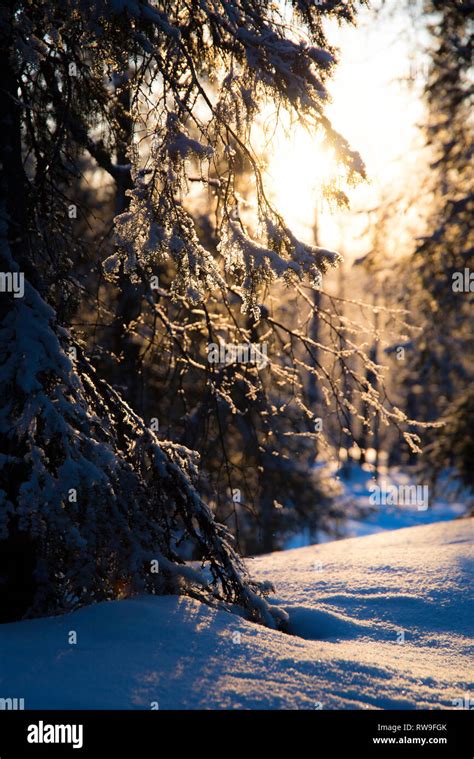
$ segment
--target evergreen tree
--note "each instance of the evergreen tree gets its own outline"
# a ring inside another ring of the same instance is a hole
[[[61,611],[92,601],[120,597],[133,592],[187,592],[242,605],[251,618],[274,627],[283,615],[263,597],[270,588],[256,584],[248,576],[227,532],[198,494],[196,456],[186,447],[161,439],[139,413],[140,357],[134,342],[138,332],[145,346],[153,344],[158,322],[169,350],[171,370],[204,371],[208,396],[233,410],[233,394],[244,398],[239,418],[251,418],[250,403],[259,419],[250,449],[255,468],[271,469],[276,447],[265,442],[273,431],[268,425],[284,382],[294,408],[310,419],[320,414],[305,406],[297,369],[315,371],[328,405],[344,420],[352,408],[328,370],[329,362],[348,372],[357,394],[384,419],[405,422],[399,410],[385,407],[364,374],[347,367],[348,354],[365,356],[353,340],[354,327],[331,311],[331,300],[308,299],[330,338],[326,346],[276,318],[262,304],[269,286],[291,286],[308,305],[306,285],[319,289],[324,272],[338,263],[339,254],[298,240],[268,199],[257,154],[251,149],[251,126],[262,103],[270,100],[321,132],[333,147],[349,184],[365,176],[363,162],[325,117],[326,83],[337,58],[324,33],[323,18],[354,22],[355,3],[293,1],[290,7],[307,40],[298,39],[288,21],[289,7],[259,2],[148,2],[144,0],[67,0],[63,2],[10,0],[2,5],[0,25],[2,113],[1,264],[6,276],[25,275],[23,297],[1,293],[0,353],[2,358],[0,562],[2,619]],[[264,368],[247,365],[241,374],[203,362],[203,353],[218,336],[218,319],[225,313],[224,339],[246,343],[254,335],[261,346],[270,328],[276,346],[271,393],[265,393]],[[96,213],[92,177],[113,182],[115,218],[113,243],[92,245],[92,234],[78,232]],[[186,203],[189,187],[195,176],[216,198],[215,250],[205,246],[196,219]],[[82,342],[72,316],[83,312],[93,283],[97,312],[112,314],[113,336],[89,353],[91,331]],[[255,180],[257,207],[252,229],[244,222],[237,184],[241,166],[247,166]],[[206,571],[191,570],[184,562],[190,544]],[[279,445],[290,431],[292,413],[288,412],[279,431]],[[287,470],[300,472],[288,445]],[[121,369],[106,371],[113,352]],[[272,505],[276,493],[268,488],[263,497]],[[190,409],[202,417],[206,404]],[[116,388],[123,383],[128,404]],[[317,358],[326,351],[326,365]]]
[[[474,235],[472,222],[474,209],[474,174],[472,160],[473,139],[472,56],[473,31],[472,22],[472,3],[463,0],[447,3],[430,0],[424,6],[432,39],[429,51],[431,60],[425,92],[428,107],[427,140],[432,152],[433,231],[419,241],[409,265],[408,305],[422,320],[422,329],[414,341],[406,381],[410,389],[415,385],[423,390],[418,395],[416,411],[420,418],[428,421],[441,420],[444,426],[430,433],[425,460],[429,474],[435,478],[448,468],[452,468],[462,483],[472,488],[471,468],[473,439],[472,418],[472,363],[473,347],[470,319],[473,302],[474,283],[469,285],[469,273],[474,270]]]

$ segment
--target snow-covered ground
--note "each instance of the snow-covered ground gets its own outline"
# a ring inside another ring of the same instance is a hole
[[[0,698],[25,698],[25,708],[214,709],[246,709],[435,708],[474,704],[472,641],[473,620],[472,589],[474,518],[405,529],[272,554],[250,561],[253,574],[276,583],[275,601],[289,610],[292,635],[269,630],[226,612],[183,597],[145,597],[96,605],[62,617],[34,620],[0,626]],[[71,631],[77,632],[77,645],[67,643]]]

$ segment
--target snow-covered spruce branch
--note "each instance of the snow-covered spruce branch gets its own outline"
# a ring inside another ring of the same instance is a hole
[[[87,603],[136,592],[180,592],[200,588],[202,598],[217,598],[241,605],[252,620],[271,626],[284,616],[264,601],[261,586],[251,580],[232,546],[227,530],[217,522],[192,485],[194,474],[190,451],[171,444],[160,444],[154,434],[107,383],[99,377],[71,336],[56,324],[54,312],[27,282],[24,299],[13,300],[3,319],[0,333],[1,377],[5,397],[0,428],[3,455],[1,461],[1,539],[6,540],[18,530],[28,533],[33,540],[36,560],[35,591],[29,614],[60,612]],[[178,542],[187,538],[195,542],[210,576],[186,566],[179,557]],[[155,575],[149,567],[158,561],[159,572]],[[10,255],[1,257],[12,266]],[[74,354],[73,362],[63,348]]]
[[[188,163],[200,163],[202,179],[214,188],[219,205],[220,251],[244,292],[243,309],[256,315],[257,290],[262,283],[276,279],[306,278],[318,284],[328,265],[337,265],[338,254],[303,244],[295,238],[267,197],[259,162],[249,140],[251,126],[265,98],[281,104],[323,131],[351,182],[365,175],[363,164],[344,139],[334,131],[322,109],[327,97],[322,81],[329,75],[335,62],[335,51],[327,44],[321,18],[327,14],[353,21],[356,4],[348,3],[342,7],[329,3],[323,10],[311,4],[295,4],[296,14],[307,30],[311,43],[302,41],[303,28],[291,30],[275,6],[257,7],[228,3],[218,10],[210,3],[172,8],[157,2],[152,5],[140,2],[98,7],[96,17],[107,13],[112,23],[122,24],[124,13],[144,28],[134,38],[146,54],[136,62],[137,69],[130,83],[135,134],[151,142],[148,154],[130,148],[133,183],[130,208],[117,219],[117,250],[106,264],[105,270],[112,278],[122,265],[132,276],[138,266],[148,269],[153,261],[162,261],[169,255],[177,266],[172,291],[194,303],[201,301],[209,287],[222,285],[214,263],[196,237],[194,221],[182,203],[188,187]],[[259,241],[249,238],[239,218],[234,167],[243,160],[249,162],[256,181],[259,229]],[[161,91],[152,97],[144,90],[161,81]],[[212,38],[212,55],[204,32],[209,27]],[[215,66],[215,56],[222,67]]]

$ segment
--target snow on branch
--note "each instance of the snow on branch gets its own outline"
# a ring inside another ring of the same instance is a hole
[[[155,434],[92,367],[79,344],[57,322],[54,312],[27,281],[23,299],[13,299],[0,324],[0,377],[4,399],[0,415],[0,442],[3,450],[15,450],[15,455],[0,458],[0,532],[5,541],[18,528],[34,541],[36,565],[35,592],[29,614],[59,613],[89,603],[137,593],[197,592],[200,587],[203,599],[220,599],[241,605],[251,619],[276,627],[276,614],[264,599],[258,585],[252,581],[232,546],[226,529],[215,522],[213,515],[192,484],[197,479],[196,464],[187,448],[159,442]],[[179,553],[179,541],[190,539],[199,551],[211,577],[186,565]],[[0,260],[3,266],[15,266],[6,241],[6,224],[2,220]],[[154,562],[160,571],[151,571]]]

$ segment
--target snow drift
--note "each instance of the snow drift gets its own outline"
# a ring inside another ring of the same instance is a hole
[[[275,582],[277,603],[290,613],[289,634],[270,630],[232,614],[188,598],[142,596],[132,600],[104,602],[61,617],[38,619],[0,626],[0,698],[25,698],[25,708],[154,709],[329,709],[368,708],[401,709],[451,708],[474,702],[470,633],[472,629],[473,518],[405,529],[268,555],[250,561],[250,569],[260,579]],[[71,631],[77,632],[77,644],[69,644]]]

